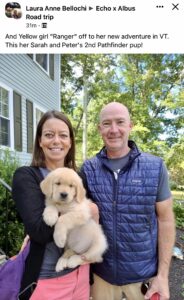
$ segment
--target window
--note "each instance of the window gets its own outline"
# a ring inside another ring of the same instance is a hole
[[[49,55],[47,54],[36,54],[36,62],[46,71],[48,71],[48,63]]]
[[[21,105],[22,107],[22,102],[21,95],[14,91],[12,89],[5,85],[0,83],[0,145],[2,146],[9,147],[18,151],[22,151],[22,110]]]
[[[30,58],[38,64],[43,70],[47,72],[52,80],[54,80],[54,54],[27,54]]]
[[[27,121],[27,151],[28,153],[32,153],[33,149],[34,137],[35,134],[36,136],[36,131],[37,125],[40,119],[44,113],[45,111],[41,108],[37,106],[27,99],[26,102]]]
[[[43,115],[44,114],[43,111],[39,110],[41,109],[36,108],[36,127],[39,121]]]
[[[31,101],[27,100],[26,101],[26,107],[27,123],[27,151],[28,153],[32,153],[33,149],[33,103]]]
[[[22,103],[21,94],[20,96],[17,92],[13,92],[13,99],[14,117],[14,146],[15,150],[20,151],[22,151]]]
[[[9,103],[9,91],[4,88],[0,86],[0,145],[6,146],[10,146],[10,120]]]

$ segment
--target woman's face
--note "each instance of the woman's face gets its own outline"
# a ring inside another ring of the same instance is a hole
[[[44,152],[45,158],[46,167],[50,169],[53,169],[59,167],[63,167],[65,158],[67,156],[68,152],[71,147],[71,141],[69,129],[65,122],[61,120],[56,118],[51,118],[53,119],[48,119],[44,124],[42,128],[42,134],[40,140],[40,146]]]

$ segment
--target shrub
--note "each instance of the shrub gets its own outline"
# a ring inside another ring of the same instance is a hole
[[[173,208],[175,215],[176,222],[176,226],[179,228],[182,228],[183,230],[184,226],[184,206],[180,203],[178,201],[174,201],[174,204]]]
[[[173,190],[177,190],[177,183],[174,181],[170,180],[170,189]]]
[[[24,235],[24,231],[22,223],[17,213],[14,202],[11,197],[11,192],[8,192],[2,184],[0,184],[0,225],[1,223],[0,230],[0,246],[9,256],[14,255],[19,251]],[[11,187],[12,181],[12,177],[15,170],[19,165],[19,162],[15,154],[9,150],[0,149],[0,178],[3,180]]]

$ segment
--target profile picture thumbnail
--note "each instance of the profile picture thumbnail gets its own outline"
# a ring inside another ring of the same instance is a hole
[[[20,4],[17,2],[8,2],[5,6],[5,15],[9,18],[11,18],[18,19],[22,17],[22,13]]]

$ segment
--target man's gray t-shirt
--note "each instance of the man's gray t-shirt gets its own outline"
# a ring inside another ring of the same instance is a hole
[[[168,175],[167,169],[163,161],[161,168],[160,176],[159,181],[158,191],[157,196],[157,202],[163,201],[171,197],[171,191],[170,191]],[[129,159],[130,151],[127,155],[120,158],[110,159],[108,159],[108,165],[110,169],[114,172],[115,176],[116,179],[117,177],[117,175],[122,168],[128,163]]]

